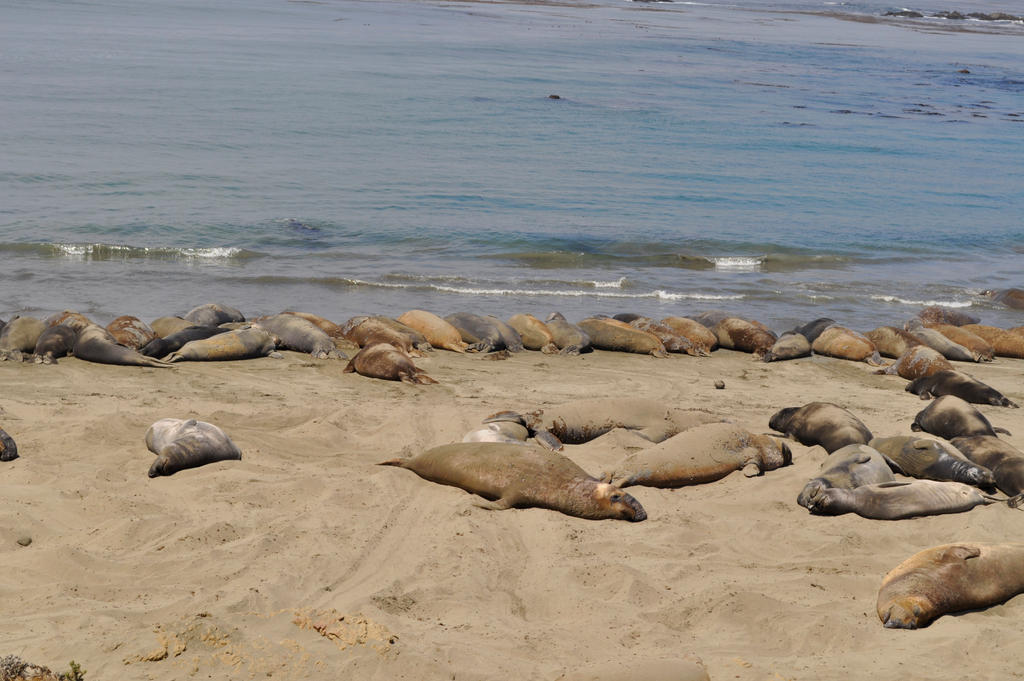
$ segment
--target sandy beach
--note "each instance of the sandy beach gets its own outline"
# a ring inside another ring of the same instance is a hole
[[[493,411],[551,406],[583,398],[637,396],[711,412],[761,434],[777,409],[818,401],[834,402],[853,412],[877,435],[909,435],[912,419],[927,403],[904,391],[904,378],[875,375],[869,365],[819,356],[767,365],[739,352],[718,349],[708,359],[676,355],[667,359],[600,351],[574,358],[526,351],[500,361],[438,350],[415,362],[440,384],[416,386],[341,373],[346,363],[286,351],[285,358],[177,365],[170,369],[106,366],[66,357],[56,367],[0,361],[0,424],[17,442],[21,458],[0,465],[0,553],[2,557],[0,651],[59,670],[75,659],[91,681],[150,679],[555,679],[578,668],[697,656],[714,680],[1018,678],[1024,596],[985,610],[941,618],[923,631],[886,630],[874,612],[879,585],[886,572],[919,550],[952,541],[1014,541],[1020,536],[1024,514],[997,503],[964,513],[897,521],[812,516],[794,500],[826,456],[824,449],[792,443],[793,465],[749,479],[737,472],[718,482],[676,490],[629,488],[650,515],[645,522],[589,521],[542,509],[487,511],[472,505],[470,495],[376,463],[457,440]],[[220,425],[243,450],[243,457],[150,480],[145,430],[164,417],[195,418]],[[613,432],[590,443],[567,447],[565,454],[596,476],[647,443],[629,432]],[[1023,403],[1024,360],[1000,359],[988,364],[955,365]],[[980,406],[992,423],[1010,430],[1009,442],[1024,450],[1024,411]]]

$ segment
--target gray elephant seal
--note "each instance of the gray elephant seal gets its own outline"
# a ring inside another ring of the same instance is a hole
[[[342,373],[357,373],[363,376],[387,380],[395,380],[413,384],[435,384],[437,381],[415,366],[411,357],[406,353],[386,342],[381,342],[368,345],[361,349],[349,362]]]
[[[92,325],[79,332],[71,352],[76,358],[97,363],[116,365],[153,367],[170,367],[169,363],[150,357],[145,356],[134,350],[118,344],[106,329],[97,325]]]
[[[408,459],[391,459],[380,464],[405,468],[432,482],[456,487],[488,499],[491,503],[476,505],[493,510],[534,507],[555,510],[571,516],[589,519],[620,519],[636,522],[646,520],[647,514],[635,498],[618,488],[594,478],[566,457],[537,447],[488,442],[484,443],[455,443],[434,448]]]
[[[953,438],[952,443],[963,455],[976,464],[992,471],[995,486],[1004,493],[1012,497],[1024,493],[1024,453],[998,437],[986,435]]]
[[[1017,408],[1019,405],[1010,400],[997,390],[976,379],[956,370],[943,370],[913,380],[906,386],[905,390],[918,396],[922,399],[928,399],[945,395],[954,395],[970,403]]]
[[[802,334],[794,332],[789,332],[783,334],[761,358],[765,362],[781,361],[810,356],[812,353],[812,348],[811,344],[806,337]]]
[[[510,352],[520,352],[524,350],[524,345],[521,336],[517,330],[494,315],[486,315],[485,319],[492,322],[498,331],[506,350]]]
[[[495,318],[486,318],[476,314],[463,312],[450,314],[443,319],[456,328],[460,333],[463,341],[468,344],[467,351],[485,353],[505,349],[505,344],[501,331],[495,323]]]
[[[716,481],[740,469],[746,477],[753,477],[792,463],[792,454],[787,444],[767,435],[756,435],[730,423],[710,423],[697,426],[673,436],[657,444],[626,457],[604,479],[619,487],[638,485],[665,488],[674,488]]]
[[[56,364],[58,359],[69,355],[72,351],[78,335],[74,328],[60,324],[46,328],[40,336],[33,351],[32,359],[35,363],[50,364]]]
[[[924,322],[925,327],[937,331],[954,343],[961,345],[982,361],[993,361],[995,354],[995,348],[983,338],[968,330],[955,325]]]
[[[33,317],[26,317],[18,316],[11,319],[0,332],[0,354],[4,360],[9,358],[18,360],[22,360],[22,353],[32,353],[41,334],[46,330],[47,326],[43,321]]]
[[[968,459],[953,445],[935,440],[913,436],[897,436],[884,438],[875,438],[868,444],[883,455],[886,461],[894,471],[911,477],[941,481],[953,481],[990,489],[996,486],[996,480],[991,470]]]
[[[278,347],[298,352],[308,353],[315,359],[347,359],[347,357],[337,349],[334,342],[329,335],[312,322],[299,316],[288,314],[280,314],[260,318],[253,323],[259,327],[264,329],[276,338]]]
[[[589,335],[579,327],[567,321],[560,312],[552,312],[545,322],[555,341],[560,350],[560,354],[569,355],[577,355],[593,350]]]
[[[178,350],[187,343],[194,340],[202,340],[223,333],[227,333],[230,329],[217,326],[206,326],[190,325],[178,331],[171,333],[165,337],[155,339],[139,349],[140,353],[147,356],[163,358]]]
[[[822,464],[820,474],[808,482],[798,496],[797,504],[809,509],[810,500],[820,489],[830,488],[853,489],[864,485],[881,483],[895,480],[888,464],[882,454],[869,446],[861,444],[853,444],[842,447],[828,456]]]
[[[797,333],[805,337],[810,344],[813,344],[816,340],[827,328],[837,325],[836,321],[830,318],[819,318],[795,328],[791,333]]]
[[[984,494],[975,487],[961,483],[929,480],[912,480],[908,481],[895,481],[866,485],[851,489],[830,488],[815,490],[809,495],[807,507],[810,512],[817,515],[836,515],[854,513],[868,519],[897,520],[921,516],[955,513],[971,510],[976,506],[1005,501]]]
[[[834,404],[825,402],[812,402],[800,407],[790,407],[779,410],[770,418],[769,427],[794,438],[802,444],[810,446],[820,445],[830,454],[847,445],[854,444],[867,444],[873,437],[869,429],[855,416],[845,409]]]
[[[998,431],[1010,435],[1008,430],[993,427],[986,417],[979,411],[961,398],[951,395],[944,395],[934,400],[930,405],[915,416],[911,429],[916,432],[924,431],[948,440],[960,437],[979,435],[995,436]]]
[[[18,449],[16,444],[12,437],[2,429],[0,429],[0,461],[11,461],[18,458]]]
[[[626,323],[610,318],[592,317],[580,321],[578,325],[589,337],[594,348],[603,350],[641,354],[647,354],[661,358],[670,357],[664,345],[656,335],[633,327]]]
[[[279,358],[283,356],[276,352],[276,339],[264,329],[252,327],[228,331],[203,339],[190,341],[167,357],[167,362],[191,361],[224,361],[248,359],[269,356]]]
[[[883,579],[877,599],[877,614],[886,628],[915,629],[926,626],[944,614],[975,610],[999,604],[1024,591],[1024,543],[957,543],[934,547],[916,553],[888,573]]]
[[[992,290],[988,290],[982,291],[982,294],[1008,307],[1016,309],[1024,310],[1024,290],[1017,288],[1008,288],[1010,289]]]
[[[146,445],[157,457],[149,470],[148,477],[167,476],[184,469],[192,468],[223,460],[240,460],[242,456],[241,451],[220,428],[212,424],[192,419],[185,420],[170,418],[164,418],[151,425],[145,436]]]
[[[191,310],[182,316],[183,319],[197,325],[208,326],[216,326],[224,323],[239,322],[244,322],[246,317],[237,309],[222,304],[214,303],[208,303],[196,307]]]
[[[914,318],[905,323],[905,330],[925,344],[934,349],[950,360],[980,362],[981,358],[978,354],[959,344],[954,342],[938,331],[925,327],[919,318]]]

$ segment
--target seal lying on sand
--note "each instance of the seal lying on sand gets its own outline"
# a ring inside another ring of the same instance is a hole
[[[980,505],[1007,501],[984,494],[975,487],[961,483],[926,480],[894,481],[865,485],[852,489],[829,488],[813,490],[808,498],[806,506],[811,513],[818,515],[839,515],[851,512],[868,519],[895,520],[921,516],[963,512]]]
[[[668,357],[668,353],[660,339],[652,333],[635,328],[624,322],[610,318],[593,317],[579,321],[578,325],[589,337],[592,345],[597,349],[650,355],[661,358]]]
[[[791,332],[783,334],[761,358],[765,362],[780,361],[794,359],[812,355],[812,346],[805,336],[799,333]]]
[[[938,331],[925,327],[920,319],[914,318],[905,323],[905,330],[925,344],[941,353],[947,359],[959,361],[970,361],[977,362],[981,361],[980,355],[959,344],[954,342]]]
[[[160,337],[149,325],[136,317],[128,315],[123,315],[113,320],[105,328],[118,343],[132,349],[137,350],[151,341]]]
[[[230,329],[217,326],[208,326],[190,325],[178,331],[171,333],[165,337],[158,338],[148,343],[139,350],[140,354],[152,357],[162,358],[182,348],[186,343],[196,340],[203,340],[222,333],[227,333]]]
[[[10,320],[0,332],[0,352],[4,359],[10,358],[20,361],[23,353],[32,353],[40,337],[47,327],[46,323],[36,318],[18,316]]]
[[[0,461],[11,461],[19,457],[17,446],[13,438],[2,429],[0,429]]]
[[[157,457],[149,470],[148,477],[167,476],[178,471],[224,460],[241,460],[241,451],[220,428],[209,423],[190,419],[186,420],[170,418],[165,418],[154,423],[148,430],[145,437],[146,445]]]
[[[953,342],[962,346],[978,357],[982,361],[992,361],[995,354],[995,348],[983,338],[972,332],[955,325],[924,322],[925,327],[937,331]]]
[[[342,326],[342,332],[347,340],[363,347],[382,342],[388,343],[411,356],[422,357],[422,353],[416,348],[416,341],[411,332],[422,338],[424,344],[429,346],[424,337],[413,329],[405,330],[396,321],[386,317],[361,315],[348,319]]]
[[[809,343],[813,344],[820,335],[828,328],[837,324],[836,321],[830,318],[819,318],[795,328],[792,332],[802,335],[807,339]]]
[[[511,421],[495,422],[487,423],[469,432],[462,438],[462,442],[497,442],[521,444],[526,444],[529,437],[529,430],[521,424]]]
[[[552,334],[545,323],[530,314],[516,314],[509,318],[507,323],[518,333],[525,348],[534,351],[540,351],[545,354],[557,354],[559,350]]]
[[[170,367],[169,363],[150,357],[145,356],[134,350],[118,344],[106,329],[96,324],[79,331],[71,353],[79,359],[98,363],[118,365],[158,367]]]
[[[943,370],[913,380],[905,387],[906,391],[917,395],[922,399],[928,399],[945,395],[954,395],[970,403],[1018,408],[1017,404],[1007,398],[997,390],[976,379],[956,370]]]
[[[944,395],[936,399],[927,407],[916,415],[910,429],[916,432],[924,431],[948,440],[960,437],[979,435],[995,436],[998,431],[1008,435],[1009,431],[1002,428],[995,428],[982,413],[961,398],[951,395]]]
[[[769,351],[777,339],[776,335],[761,324],[737,317],[726,317],[718,322],[713,329],[718,339],[720,347],[745,352],[752,353],[756,359],[761,359],[765,353]]]
[[[968,459],[953,445],[931,439],[912,436],[898,436],[872,439],[869,446],[877,450],[894,471],[911,477],[941,481],[953,481],[991,489],[996,486],[996,480],[991,470]]]
[[[48,328],[40,335],[33,352],[32,360],[36,363],[49,364],[56,364],[58,359],[67,356],[72,352],[78,333],[75,329],[62,324],[58,324]]]
[[[920,340],[913,336],[905,330],[894,326],[882,326],[866,333],[865,337],[873,343],[882,356],[892,358],[900,358],[911,348],[923,345]]]
[[[991,345],[996,356],[1014,358],[1024,358],[1024,336],[996,327],[978,324],[964,325],[962,328],[979,336]]]
[[[290,314],[280,314],[257,319],[255,325],[266,330],[277,339],[277,347],[294,351],[308,353],[315,359],[347,359],[347,357],[337,349],[333,340],[320,328],[312,322],[299,316]]]
[[[809,500],[816,494],[817,490],[834,487],[844,489],[852,489],[865,485],[891,481],[895,479],[888,464],[881,454],[872,447],[861,444],[853,444],[842,447],[828,456],[822,464],[820,474],[808,482],[798,496],[797,504],[809,509]]]
[[[432,347],[444,349],[462,353],[466,352],[467,344],[463,340],[458,329],[438,316],[430,312],[413,309],[398,317],[397,321],[417,331],[423,335]]]
[[[656,445],[639,451],[625,458],[604,479],[619,487],[638,485],[666,488],[673,488],[710,482],[723,478],[737,470],[742,470],[747,477],[753,477],[792,463],[792,454],[787,444],[766,435],[755,435],[737,426],[726,423],[710,423],[697,426],[671,437]]]
[[[560,350],[560,354],[567,355],[575,355],[592,351],[591,341],[588,334],[579,327],[567,321],[561,313],[553,312],[548,317],[545,323],[552,334],[554,341]]]
[[[420,369],[415,366],[411,357],[406,353],[386,342],[379,342],[365,346],[351,359],[342,373],[357,373],[363,376],[388,380],[396,380],[412,384],[434,384],[438,382],[427,375]]]
[[[675,316],[669,316],[662,319],[661,323],[678,335],[687,339],[693,346],[699,356],[708,356],[719,345],[717,336],[712,331],[702,324],[690,318]]]
[[[894,374],[908,380],[912,380],[946,370],[953,370],[951,363],[937,351],[923,344],[920,344],[909,348],[900,356],[896,362],[885,368],[873,372],[879,375]]]
[[[468,344],[467,351],[485,353],[505,349],[505,343],[500,329],[495,323],[496,319],[492,317],[484,317],[471,313],[452,313],[443,319],[456,328],[460,333],[463,341]]]
[[[237,322],[244,322],[246,317],[238,310],[226,305],[215,303],[209,303],[195,307],[187,313],[182,316],[183,319],[197,325],[208,326],[216,326],[224,323]]]
[[[953,438],[952,443],[966,457],[976,464],[991,470],[995,486],[1001,491],[1010,496],[1015,496],[1024,493],[1024,453],[998,437],[986,435]]]
[[[674,328],[647,317],[638,317],[626,323],[633,327],[652,334],[660,340],[668,352],[683,353],[693,356],[708,356],[708,352],[700,345],[694,345],[687,337],[676,332]]]
[[[769,427],[794,438],[802,444],[810,446],[820,445],[830,454],[847,445],[854,444],[867,444],[873,437],[869,429],[855,416],[845,409],[834,404],[825,402],[812,402],[800,407],[790,407],[779,410],[770,418]]]
[[[281,354],[276,352],[276,342],[273,336],[262,328],[250,327],[230,331],[203,339],[191,341],[185,344],[178,350],[167,357],[167,362],[190,361],[223,361],[247,359],[268,356],[282,358]]]
[[[476,505],[493,510],[534,507],[556,510],[571,516],[589,519],[621,519],[635,522],[645,520],[647,515],[640,503],[629,494],[614,486],[597,480],[567,458],[537,447],[514,444],[486,443],[455,443],[434,448],[408,459],[392,459],[379,464],[403,467],[430,481],[457,487],[491,501]]]
[[[812,348],[815,353],[836,358],[854,361],[863,361],[872,366],[878,366],[882,364],[880,355],[875,346],[867,337],[846,327],[833,325],[822,331],[812,344]]]
[[[877,614],[885,627],[913,629],[924,627],[944,614],[980,609],[999,604],[1024,591],[1024,543],[957,543],[934,547],[918,552],[892,570],[884,578],[877,598]]]
[[[923,308],[917,315],[926,325],[931,323],[946,324],[956,326],[963,326],[967,324],[977,323],[981,320],[973,315],[943,306],[934,305]]]

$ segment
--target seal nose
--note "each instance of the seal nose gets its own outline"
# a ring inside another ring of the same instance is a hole
[[[647,519],[647,513],[638,501],[630,495],[625,495],[623,500],[632,512],[632,516],[628,519],[633,522],[639,522]]]

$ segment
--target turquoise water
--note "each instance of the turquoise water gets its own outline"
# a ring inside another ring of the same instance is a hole
[[[763,320],[778,330],[825,314],[863,330],[904,320],[927,303],[965,307],[993,325],[1018,325],[1024,318],[979,296],[982,289],[1024,286],[1024,27],[1021,23],[884,18],[891,5],[752,0],[733,3],[498,3],[103,0],[13,0],[0,7],[0,261],[0,318],[72,308],[103,322],[123,313],[150,319],[215,299],[254,315],[301,308],[338,320],[369,312],[397,315],[410,308],[499,314],[562,312],[570,318],[625,311],[661,316],[718,308]],[[992,2],[924,0],[919,10],[1014,11]]]

